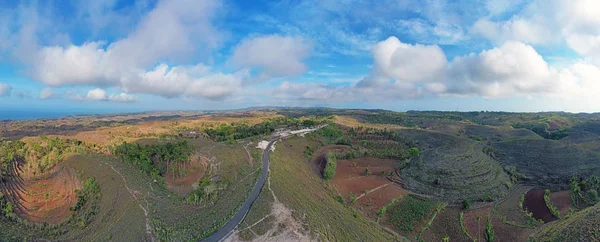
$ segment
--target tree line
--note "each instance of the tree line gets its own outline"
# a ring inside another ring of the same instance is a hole
[[[222,124],[216,127],[208,127],[203,130],[210,138],[216,141],[231,141],[248,138],[250,137],[270,134],[274,132],[277,127],[286,127],[292,129],[298,129],[304,127],[312,127],[316,125],[322,124],[325,120],[305,119],[303,120],[295,118],[281,117],[267,119],[260,123],[254,125],[250,125],[243,123]]]

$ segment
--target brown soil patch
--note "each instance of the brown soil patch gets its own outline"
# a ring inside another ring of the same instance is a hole
[[[206,169],[208,162],[205,157],[201,157],[197,155],[192,157],[191,162],[186,164],[185,175],[183,176],[177,174],[173,175],[173,171],[167,172],[164,176],[167,187],[167,189],[183,197],[187,196],[188,194],[192,192],[194,188],[194,184],[200,181],[205,175]]]
[[[386,175],[394,171],[397,161],[389,159],[365,158],[360,159],[340,160],[337,164],[336,175],[331,181],[333,185],[346,202],[350,202],[350,193],[354,193],[357,198],[360,197],[353,206],[361,209],[364,213],[372,217],[376,217],[379,209],[388,203],[394,198],[399,197],[409,193],[404,189],[391,181],[385,176],[381,176],[382,170]],[[370,175],[366,175],[367,166],[372,173]],[[365,194],[366,190],[369,193]]]
[[[569,209],[571,209],[576,210],[573,206],[572,201],[570,197],[570,192],[568,191],[562,191],[558,192],[555,192],[550,194],[549,196],[552,203],[553,204],[559,209],[561,215],[565,215],[568,213]]]
[[[49,175],[42,179],[32,180],[26,180],[18,176],[13,176],[13,179],[2,186],[3,193],[5,193],[9,199],[15,206],[15,214],[22,218],[32,222],[54,224],[58,224],[67,220],[72,213],[69,208],[77,204],[78,196],[75,192],[76,189],[81,189],[82,185],[78,179],[76,173],[72,168],[64,167],[56,167]]]
[[[461,210],[457,208],[450,208],[446,207],[437,215],[432,225],[429,229],[425,230],[422,236],[423,241],[443,241],[443,238],[447,236],[450,238],[450,241],[469,241],[468,237],[463,233],[460,224],[459,214]]]
[[[547,207],[544,200],[544,190],[540,189],[532,189],[526,194],[524,202],[522,206],[532,213],[534,218],[538,219],[542,219],[546,223],[556,220],[556,219],[551,212]]]
[[[372,192],[366,195],[356,202],[356,206],[361,207],[363,212],[374,217],[376,217],[379,212],[380,208],[391,202],[392,199],[408,194],[408,191],[407,191],[393,183],[387,183],[387,186]]]
[[[472,237],[477,239],[477,241],[484,241],[484,233],[488,216],[492,217],[492,224],[496,241],[527,241],[528,237],[536,230],[531,229],[527,229],[505,224],[500,220],[494,217],[492,209],[492,203],[485,206],[474,210],[468,211],[464,213],[464,223],[467,230]],[[477,217],[481,217],[481,221],[477,221]]]

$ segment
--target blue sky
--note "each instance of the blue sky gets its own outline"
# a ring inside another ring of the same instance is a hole
[[[123,112],[153,110],[196,110],[241,108],[255,106],[321,106],[351,108],[381,108],[395,110],[474,110],[598,112],[600,107],[600,3],[593,0],[452,0],[383,0],[375,2],[364,0],[302,0],[260,1],[210,0],[131,1],[115,0],[79,1],[26,1],[0,0],[0,111],[39,110],[67,113]]]

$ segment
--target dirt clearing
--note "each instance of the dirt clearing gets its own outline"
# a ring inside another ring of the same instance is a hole
[[[16,207],[15,212],[18,216],[32,222],[54,224],[58,224],[67,220],[72,213],[69,208],[77,204],[78,196],[75,192],[76,189],[81,189],[82,185],[73,169],[66,167],[56,167],[47,178],[35,180],[23,180],[20,176],[7,183],[5,186],[6,193],[11,201]]]
[[[167,189],[183,197],[187,196],[194,188],[194,184],[200,181],[204,177],[206,170],[207,165],[209,161],[206,157],[196,155],[191,158],[191,160],[186,166],[187,169],[183,169],[184,175],[176,174],[174,176],[172,171],[168,172],[164,176],[167,187]]]
[[[535,219],[541,219],[547,223],[556,220],[556,217],[553,216],[551,212],[546,205],[544,199],[544,189],[533,189],[526,194],[525,199],[522,206],[532,213]]]

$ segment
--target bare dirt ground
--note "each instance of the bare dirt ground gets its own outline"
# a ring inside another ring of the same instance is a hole
[[[55,167],[52,171],[46,178],[35,180],[26,180],[19,176],[4,185],[3,189],[11,201],[16,206],[15,212],[18,216],[29,221],[40,223],[58,224],[68,219],[71,214],[70,207],[74,206],[77,202],[78,196],[75,192],[76,189],[81,189],[82,185],[73,169],[66,167]]]
[[[460,225],[459,214],[461,210],[458,208],[451,208],[447,207],[440,212],[436,217],[432,226],[428,229],[423,232],[422,239],[425,241],[442,241],[447,235],[450,239],[450,241],[469,241],[468,237],[462,232]]]
[[[206,157],[196,155],[191,158],[191,160],[187,165],[186,174],[183,176],[177,175],[173,176],[172,170],[164,175],[167,189],[183,197],[187,196],[194,188],[194,184],[198,182],[205,176],[207,165],[209,161]]]
[[[525,197],[525,200],[522,206],[532,213],[534,218],[538,219],[542,219],[546,223],[556,220],[556,219],[546,205],[544,199],[544,190],[540,189],[533,189],[528,192]]]
[[[252,166],[253,164],[253,158],[246,146],[243,147],[246,152],[248,159],[249,164]]]
[[[337,166],[336,174],[331,183],[341,196],[349,203],[350,201],[350,193],[353,193],[357,198],[354,206],[361,209],[363,212],[372,217],[376,217],[379,209],[388,203],[394,198],[399,197],[409,193],[405,189],[387,179],[385,175],[381,175],[382,171],[386,175],[393,171],[396,164],[394,160],[388,159],[366,158],[360,158],[362,159],[342,160],[338,161]],[[367,167],[371,173],[371,175],[366,174]]]
[[[477,239],[477,241],[484,241],[484,231],[486,227],[486,223],[488,216],[492,217],[492,223],[496,241],[527,241],[530,234],[534,232],[534,230],[508,225],[493,216],[492,204],[491,203],[480,208],[468,211],[464,213],[464,223],[467,230],[472,237]],[[478,222],[478,217],[482,218]]]
[[[573,206],[572,201],[570,197],[570,192],[568,191],[562,191],[558,192],[555,192],[550,194],[549,196],[552,203],[553,204],[559,209],[561,215],[565,215],[568,213],[569,209],[571,209],[576,210]]]

